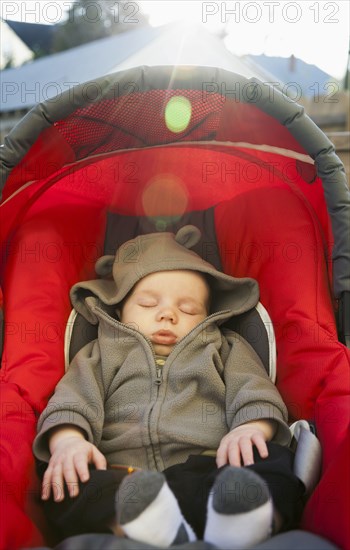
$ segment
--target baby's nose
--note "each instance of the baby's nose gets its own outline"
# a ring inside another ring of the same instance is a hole
[[[174,309],[170,307],[167,307],[160,310],[158,316],[160,321],[161,320],[168,320],[174,322],[176,321],[176,313]]]

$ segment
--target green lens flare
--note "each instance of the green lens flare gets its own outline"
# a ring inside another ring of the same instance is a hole
[[[167,128],[171,131],[175,133],[179,133],[183,131],[188,127],[191,117],[192,109],[190,101],[186,97],[182,96],[173,96],[169,101],[166,106],[165,111],[165,121]]]

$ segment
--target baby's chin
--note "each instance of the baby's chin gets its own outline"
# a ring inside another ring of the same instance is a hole
[[[174,346],[172,345],[157,344],[153,344],[154,351],[156,355],[167,356],[170,354]]]

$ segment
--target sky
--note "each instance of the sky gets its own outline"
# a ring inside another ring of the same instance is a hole
[[[350,22],[349,1],[343,0],[332,1],[324,0],[317,1],[263,0],[256,1],[246,0],[218,1],[186,0],[141,0],[128,2],[125,11],[118,14],[119,19],[136,18],[139,10],[149,15],[151,25],[156,26],[181,19],[190,25],[195,24],[203,25],[212,32],[226,31],[225,45],[235,54],[242,55],[249,53],[257,55],[262,54],[287,57],[292,54],[308,63],[316,65],[332,76],[339,79],[344,77],[348,61]],[[64,19],[71,0],[2,0],[0,7],[0,16],[4,18],[41,23],[56,23]],[[91,0],[91,14],[96,2]],[[111,10],[116,3],[111,0]]]
[[[333,2],[326,0],[316,2],[304,0],[293,2],[288,0],[274,1],[265,0],[253,1],[246,0],[232,1],[214,1],[210,2],[198,1],[187,2],[181,1],[147,1],[141,2],[144,12],[149,13],[151,25],[160,25],[182,16],[189,22],[201,23],[214,32],[224,28],[228,34],[224,44],[235,53],[241,55],[248,53],[258,55],[262,53],[286,57],[292,54],[311,64],[315,64],[328,73],[337,78],[343,78],[347,66],[349,45],[350,15],[348,0]],[[179,8],[184,4],[184,9]]]

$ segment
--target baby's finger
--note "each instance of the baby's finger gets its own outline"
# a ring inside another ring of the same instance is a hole
[[[228,463],[232,466],[240,467],[241,465],[241,455],[240,448],[238,442],[234,441],[231,441],[228,446]]]
[[[265,439],[259,434],[255,436],[254,435],[253,440],[254,444],[256,447],[258,451],[261,458],[267,458],[269,453],[268,452],[268,447],[267,447]]]
[[[247,437],[242,437],[239,441],[239,446],[240,452],[242,459],[243,465],[246,466],[252,465],[254,462],[253,449],[253,445],[251,439]]]
[[[96,469],[101,470],[105,470],[107,467],[107,462],[105,457],[95,446],[92,450],[92,461],[96,468]]]
[[[74,459],[70,460],[66,460],[63,467],[63,475],[70,497],[73,498],[77,496],[79,492],[79,488],[78,477],[76,470],[75,464],[74,463]]]
[[[52,468],[51,483],[50,481],[51,488],[55,502],[60,502],[64,500],[64,484],[62,468],[62,464],[57,464]]]
[[[42,484],[41,496],[42,500],[49,500],[51,493],[51,474],[52,472],[50,467],[48,467],[43,477]]]
[[[227,464],[228,460],[228,442],[227,444],[225,440],[222,440],[216,454],[216,463],[218,468],[219,468]]]
[[[74,464],[76,472],[81,482],[84,483],[88,481],[90,476],[88,465],[89,461],[88,460],[88,456],[84,453],[78,453],[74,458]]]

